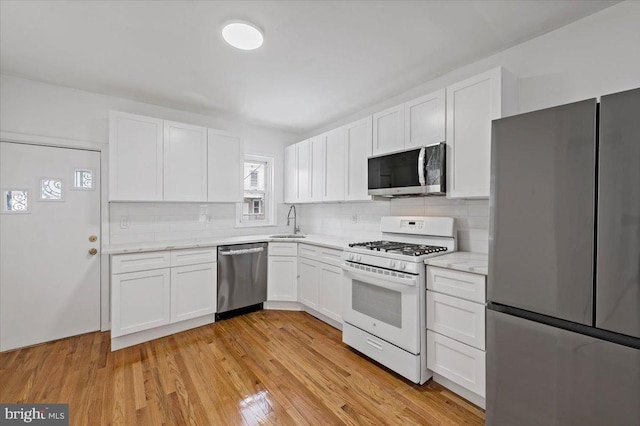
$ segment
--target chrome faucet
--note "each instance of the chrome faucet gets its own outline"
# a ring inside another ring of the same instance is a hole
[[[291,212],[293,209],[293,218],[294,234],[296,234],[301,231],[297,225],[297,215],[295,205],[291,205],[287,217],[287,226],[291,225],[290,224],[291,218]]]

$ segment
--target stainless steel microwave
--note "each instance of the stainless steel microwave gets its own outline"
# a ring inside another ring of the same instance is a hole
[[[368,195],[392,197],[397,196],[422,195],[446,195],[446,143],[443,142],[419,148],[376,156],[368,158]]]

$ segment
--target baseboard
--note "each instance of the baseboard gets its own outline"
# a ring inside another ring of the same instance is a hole
[[[163,326],[126,335],[111,338],[111,351],[114,351],[145,342],[198,327],[215,322],[214,315],[206,315],[201,317],[191,319]]]
[[[298,302],[276,301],[266,301],[263,305],[263,309],[268,310],[283,310],[296,311],[300,311],[304,310],[303,305]]]
[[[433,373],[433,381],[443,386],[472,403],[478,406],[483,409],[487,408],[486,407],[486,399],[483,397],[463,387],[440,375],[436,373]]]

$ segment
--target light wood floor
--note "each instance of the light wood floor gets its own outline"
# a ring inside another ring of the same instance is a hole
[[[0,354],[0,402],[24,403],[69,402],[71,424],[84,425],[126,424],[131,425],[176,425],[307,424],[316,425],[339,424],[415,424],[428,425],[451,424],[484,424],[484,412],[435,383],[416,386],[346,347],[341,341],[341,333],[304,312],[261,311],[110,353],[108,333],[92,333],[20,350]]]

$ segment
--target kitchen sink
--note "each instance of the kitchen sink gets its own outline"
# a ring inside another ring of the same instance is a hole
[[[269,238],[292,238],[290,239],[297,238],[304,238],[307,236],[300,234],[278,234],[276,235],[270,235]]]

